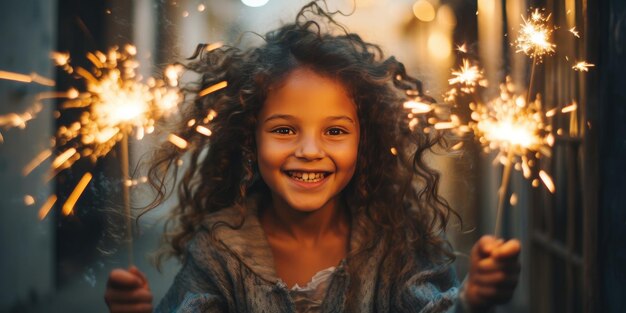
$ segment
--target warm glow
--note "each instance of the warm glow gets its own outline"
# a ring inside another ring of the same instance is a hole
[[[270,1],[268,0],[241,0],[244,5],[251,7],[260,7],[265,5]]]
[[[72,213],[74,207],[78,199],[81,195],[93,177],[91,173],[86,173],[77,184],[73,191],[71,193],[67,200],[64,204],[62,208],[62,213],[66,216]]]
[[[552,29],[548,23],[551,15],[545,16],[536,8],[529,19],[525,19],[518,34],[518,38],[516,40],[517,52],[522,52],[531,57],[541,61],[542,56],[552,54],[556,45],[551,42]]]
[[[168,141],[175,145],[181,149],[186,149],[188,145],[188,142],[182,138],[178,136],[173,134],[169,134],[168,137]]]
[[[433,32],[428,36],[427,46],[431,56],[441,60],[446,59],[451,55],[452,45],[450,38],[443,34],[439,32]]]
[[[413,5],[413,12],[416,17],[420,20],[424,22],[430,22],[434,20],[435,18],[435,9],[434,7],[429,1],[425,0],[417,0]]]
[[[411,113],[416,114],[424,114],[429,112],[433,110],[433,108],[430,104],[422,102],[418,100],[409,100],[405,102],[404,103],[404,108],[412,110],[411,111]]]

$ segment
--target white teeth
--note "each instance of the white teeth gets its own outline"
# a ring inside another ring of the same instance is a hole
[[[320,181],[324,179],[326,175],[325,173],[321,173],[317,172],[318,173],[311,172],[309,173],[305,172],[301,172],[287,171],[288,175],[292,177],[293,179],[304,182],[312,183]]]

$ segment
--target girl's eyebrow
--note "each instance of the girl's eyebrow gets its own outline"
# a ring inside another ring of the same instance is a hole
[[[295,120],[299,119],[291,115],[285,114],[274,114],[267,117],[264,121],[264,123],[276,119]],[[346,115],[342,115],[338,116],[330,116],[325,119],[331,121],[341,120],[345,120],[353,124],[355,124],[354,120],[348,116]]]
[[[294,117],[294,116],[286,114],[275,114],[271,115],[263,121],[265,122],[263,123],[276,119],[294,120],[298,119]]]

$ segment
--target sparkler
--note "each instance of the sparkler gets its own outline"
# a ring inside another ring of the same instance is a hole
[[[130,187],[133,181],[129,179],[128,137],[132,135],[139,140],[146,134],[153,133],[156,121],[173,113],[182,99],[182,95],[178,87],[178,79],[184,67],[177,65],[170,65],[165,70],[163,79],[150,78],[144,79],[137,73],[138,63],[135,59],[136,47],[127,44],[123,49],[113,48],[105,53],[98,51],[88,53],[87,58],[93,66],[91,69],[71,66],[69,53],[51,52],[51,59],[68,74],[78,78],[85,83],[86,91],[82,92],[70,87],[66,92],[43,92],[37,95],[36,104],[33,108],[21,114],[13,113],[0,116],[0,126],[24,128],[29,120],[33,119],[41,109],[40,101],[45,99],[60,98],[66,99],[61,105],[62,111],[82,109],[77,120],[58,128],[54,139],[56,153],[51,149],[44,150],[25,166],[23,174],[28,175],[45,160],[55,155],[51,165],[52,172],[51,178],[59,172],[70,167],[81,158],[88,158],[94,161],[106,155],[119,143],[121,165],[123,180],[123,199],[126,218],[129,259],[132,265],[132,242],[130,202]],[[92,174],[87,172],[79,181],[62,207],[63,216],[72,214],[75,204],[92,179]],[[54,87],[54,82],[35,73],[28,75],[4,71],[0,71],[0,78],[26,83],[35,83]],[[39,216],[43,220],[57,200],[56,197],[51,197],[40,207]]]
[[[500,87],[500,95],[491,101],[483,102],[479,93],[488,85],[479,66],[466,59],[462,59],[462,65],[457,69],[452,70],[451,77],[448,81],[451,87],[444,95],[444,101],[455,104],[460,99],[472,99],[469,105],[471,112],[471,120],[466,125],[459,122],[454,114],[450,122],[434,124],[436,129],[450,129],[461,134],[472,133],[484,148],[485,152],[498,151],[495,161],[504,165],[501,184],[498,190],[498,202],[495,231],[496,236],[501,236],[502,215],[511,174],[513,168],[522,172],[525,179],[532,179],[533,186],[537,187],[540,180],[552,194],[556,191],[550,175],[542,170],[538,171],[538,175],[533,177],[532,167],[536,166],[538,158],[551,156],[551,147],[555,140],[550,120],[557,113],[571,113],[577,110],[576,103],[544,112],[539,94],[531,101],[532,88],[536,64],[543,62],[543,58],[554,53],[557,46],[550,41],[554,29],[550,24],[550,14],[546,15],[543,10],[535,9],[529,17],[524,18],[515,43],[518,53],[524,53],[532,59],[531,73],[526,96],[522,96],[508,77]],[[582,61],[571,67],[577,71],[586,71],[594,65]],[[578,38],[581,37],[574,26],[568,31]],[[514,192],[508,202],[517,204],[517,196]],[[464,54],[468,53],[463,44],[457,50]]]

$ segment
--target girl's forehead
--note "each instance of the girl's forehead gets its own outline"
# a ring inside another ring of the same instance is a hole
[[[293,71],[278,85],[270,90],[260,113],[260,115],[274,114],[278,113],[281,114],[300,115],[304,116],[333,115],[341,114],[356,117],[356,107],[346,88],[340,81],[321,75],[310,69],[306,68],[298,68]]]

